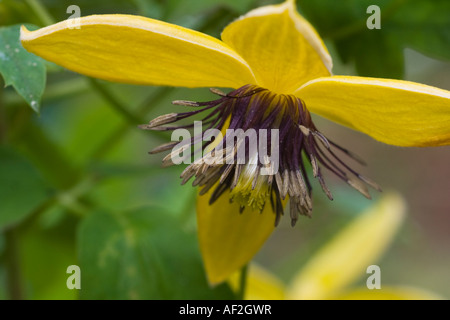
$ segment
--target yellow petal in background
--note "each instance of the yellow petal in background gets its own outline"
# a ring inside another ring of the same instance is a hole
[[[217,284],[225,280],[238,270],[247,264],[259,250],[263,244],[274,230],[275,216],[271,209],[270,204],[266,205],[262,213],[246,208],[243,213],[239,213],[239,204],[229,202],[229,192],[226,192],[221,196],[211,205],[209,205],[209,200],[214,188],[207,193],[199,197],[197,204],[197,216],[198,232],[200,247],[208,279],[211,284]]]
[[[376,289],[370,290],[366,288],[361,288],[355,289],[351,291],[336,297],[336,299],[343,300],[439,300],[444,299],[437,294],[421,289],[412,287],[400,286],[387,286],[389,287],[382,286],[382,289]]]
[[[406,81],[357,77],[335,76],[310,81],[294,93],[303,100],[310,111],[329,119],[369,135],[379,141],[389,144],[400,146],[441,146],[450,144],[450,91]]]
[[[254,10],[227,26],[222,34],[222,40],[242,56],[248,62],[256,76],[259,85],[277,93],[291,93],[307,81],[316,78],[330,75],[331,69],[331,59],[321,39],[311,25],[296,12],[294,1],[287,1],[280,5],[262,7]]]
[[[246,282],[244,297],[245,300],[281,300],[285,299],[285,287],[281,280],[280,280],[273,274],[256,264],[253,263],[249,265]],[[228,282],[233,289],[237,292],[239,291],[240,279],[240,272],[235,272],[230,278]]]
[[[375,205],[364,213],[343,230],[320,250],[294,278],[288,297],[292,299],[323,299],[332,298],[359,276],[365,273],[368,266],[373,264],[390,243],[403,220],[405,209],[405,203],[399,195],[393,194],[388,194]]]
[[[70,29],[71,25],[65,21],[31,32],[22,27],[21,34],[22,44],[28,51],[76,72],[90,76],[107,80],[133,84],[158,85],[193,87],[208,87],[212,86],[237,88],[246,84],[255,82],[253,75],[245,61],[225,44],[214,38],[204,34],[171,24],[143,17],[127,15],[96,15],[80,18],[80,29]]]

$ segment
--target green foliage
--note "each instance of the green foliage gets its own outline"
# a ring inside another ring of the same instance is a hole
[[[207,285],[196,237],[195,218],[196,188],[180,185],[181,166],[160,169],[161,155],[147,155],[148,150],[170,140],[170,136],[137,130],[136,122],[145,123],[160,114],[180,111],[179,106],[172,106],[169,101],[181,99],[205,101],[212,97],[204,90],[142,87],[122,85],[90,80],[55,67],[46,67],[41,59],[25,51],[19,43],[19,26],[25,24],[31,29],[44,26],[48,20],[60,21],[68,18],[67,7],[73,4],[80,6],[82,16],[98,13],[117,13],[138,14],[171,22],[218,36],[225,25],[247,11],[260,5],[281,2],[273,0],[201,0],[195,1],[173,0],[108,0],[94,1],[28,0],[24,1],[2,0],[0,7],[0,74],[8,88],[0,88],[0,298],[59,299],[229,299],[236,298],[227,285],[212,288]],[[344,63],[354,63],[358,75],[402,78],[404,62],[403,48],[410,47],[437,58],[450,59],[450,1],[382,0],[375,3],[381,7],[381,30],[368,30],[366,8],[374,2],[367,0],[298,0],[299,7],[329,44],[333,44]],[[309,257],[311,248],[319,246],[328,230],[334,231],[351,217],[342,212],[356,212],[368,203],[358,196],[337,190],[332,215],[323,215],[303,223],[302,233],[310,233],[319,242],[282,250],[289,257],[280,262],[287,279],[294,268]],[[81,265],[81,291],[66,288],[68,265]],[[328,212],[329,204],[324,207],[319,196],[314,201],[317,212]],[[335,64],[340,64],[339,57],[333,56]]]
[[[42,59],[30,53],[23,48],[19,41],[20,25],[13,25],[15,26],[3,27],[0,28],[0,73],[3,77],[6,85],[12,85],[15,89],[36,112],[39,112],[41,98],[44,91],[46,78],[46,71],[44,63]],[[37,28],[34,26],[26,26],[30,29]]]
[[[436,58],[450,60],[450,2],[446,0],[383,0],[374,2],[370,0],[347,0],[343,1],[325,0],[318,1],[312,0],[302,0],[297,3],[306,16],[318,30],[321,36],[334,42],[342,60],[346,62],[354,61],[358,74],[365,76],[396,78],[402,79],[404,71],[404,63],[403,48],[411,48]],[[374,3],[380,7],[381,21],[381,29],[368,29],[366,25],[367,20],[371,14],[366,12],[367,8]]]
[[[79,231],[80,265],[82,272],[82,284],[81,297],[85,299],[233,299],[232,291],[225,285],[220,286],[213,289],[207,284],[194,234],[188,234],[182,230],[179,222],[161,209],[147,207],[129,212],[116,214],[102,211],[95,212],[83,221]]]
[[[164,2],[156,0],[134,0],[135,3],[139,10],[147,16],[161,19],[168,18],[171,20],[175,20],[179,23],[180,19],[187,22],[189,21],[194,22],[206,13],[209,14],[214,10],[218,8],[225,8],[231,10],[237,14],[243,14],[249,10],[254,2],[254,0],[231,0],[227,1],[217,0],[203,0],[193,1],[171,0]]]
[[[0,175],[1,179],[0,188],[0,230],[4,229],[18,223],[27,217],[48,198],[49,190],[45,182],[30,162],[12,149],[7,147],[0,146]]]
[[[65,215],[55,210],[50,210],[34,222],[34,224],[21,230],[18,246],[20,253],[19,261],[24,280],[22,291],[25,299],[25,297],[41,300],[42,299],[77,299],[79,294],[78,290],[69,290],[65,284],[69,275],[66,272],[68,266],[79,263],[76,256],[75,235],[75,228],[77,221],[73,217]]]

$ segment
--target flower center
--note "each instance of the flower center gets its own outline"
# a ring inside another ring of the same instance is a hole
[[[177,141],[165,144],[154,149],[150,153],[172,150],[162,161],[167,165],[188,161],[190,163],[181,175],[183,184],[195,177],[192,185],[201,187],[201,196],[214,187],[210,200],[210,205],[228,190],[230,200],[239,204],[242,212],[246,207],[262,211],[268,201],[276,215],[274,224],[278,224],[283,211],[284,200],[289,198],[291,224],[295,225],[299,215],[310,216],[312,212],[311,185],[306,169],[311,165],[313,176],[317,179],[328,198],[333,199],[330,191],[326,185],[321,169],[325,168],[370,199],[366,184],[376,189],[381,190],[377,184],[353,170],[335,153],[336,149],[358,162],[362,162],[352,153],[329,140],[317,130],[303,101],[294,95],[278,94],[254,85],[247,85],[227,94],[215,89],[210,90],[220,98],[209,102],[173,101],[174,104],[199,108],[194,111],[163,115],[139,127],[149,130],[172,130],[194,128],[194,136],[181,142]],[[204,117],[198,130],[198,123],[181,126],[168,127],[163,125],[187,118],[209,110],[208,116]]]

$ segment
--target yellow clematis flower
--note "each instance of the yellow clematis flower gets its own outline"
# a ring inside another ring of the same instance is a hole
[[[321,300],[325,299],[342,300],[416,300],[443,299],[436,294],[423,289],[409,286],[400,286],[386,285],[382,282],[383,276],[383,269],[380,265],[380,288],[370,289],[366,287],[351,288],[350,285],[364,273],[368,277],[372,275],[366,273],[367,268],[375,263],[393,240],[404,219],[406,208],[403,198],[395,193],[389,193],[382,198],[374,205],[363,212],[321,248],[308,261],[297,273],[287,286],[274,275],[258,265],[250,264],[244,298],[250,300],[281,300],[285,299],[302,300]],[[231,287],[237,290],[239,286],[239,273],[235,273],[229,280]]]
[[[335,149],[356,160],[352,153],[326,138],[315,126],[310,116],[312,112],[369,135],[382,142],[400,146],[440,146],[450,144],[450,91],[406,81],[331,75],[332,60],[322,40],[314,29],[296,10],[294,0],[287,0],[281,4],[257,8],[228,25],[222,33],[222,41],[201,33],[161,21],[130,15],[96,15],[81,18],[78,30],[65,21],[31,32],[22,27],[20,40],[27,50],[71,70],[96,78],[134,84],[189,87],[212,87],[233,88],[228,94],[213,90],[219,96],[217,100],[208,102],[174,101],[175,104],[199,107],[198,111],[168,114],[157,118],[141,128],[153,130],[172,130],[181,126],[167,127],[163,126],[207,110],[211,113],[203,119],[205,127],[222,131],[230,129],[247,131],[254,128],[259,138],[270,144],[273,135],[263,137],[258,129],[278,130],[279,170],[272,170],[274,162],[269,153],[264,158],[256,151],[245,151],[243,163],[223,163],[231,157],[234,161],[241,147],[249,147],[248,141],[241,137],[228,148],[219,149],[220,144],[207,142],[196,151],[209,151],[206,155],[188,166],[182,175],[183,183],[195,176],[193,184],[202,187],[197,208],[199,242],[209,281],[213,284],[222,282],[236,270],[247,264],[273,231],[288,201],[292,225],[300,215],[312,215],[311,186],[306,169],[310,165],[327,197],[332,198],[321,171],[324,167],[370,199],[367,185],[380,190],[377,184],[353,170],[336,154]],[[176,141],[157,148],[152,152],[161,152],[175,148],[165,159],[165,164],[172,165],[174,157],[191,145],[176,148]],[[200,135],[190,140],[193,145],[204,136]],[[260,174],[267,168],[268,174]]]

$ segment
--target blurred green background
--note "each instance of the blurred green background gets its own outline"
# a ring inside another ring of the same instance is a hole
[[[170,102],[177,99],[203,101],[214,97],[205,89],[190,89],[135,86],[103,82],[78,75],[51,64],[37,61],[46,67],[46,83],[38,115],[11,85],[0,90],[0,299],[35,299],[118,298],[171,299],[234,298],[227,284],[211,289],[206,283],[196,237],[195,208],[196,190],[188,185],[180,186],[179,175],[184,167],[160,168],[161,155],[151,156],[146,152],[170,139],[170,135],[138,130],[137,124],[145,123],[159,115],[177,110]],[[360,171],[379,183],[385,191],[396,190],[404,196],[408,204],[408,217],[395,242],[378,263],[382,271],[382,284],[415,286],[432,291],[446,298],[450,298],[450,148],[402,148],[385,145],[316,116],[316,124],[325,135],[361,156],[369,164]],[[333,73],[406,79],[450,90],[450,9],[448,1],[406,0],[386,0],[377,2],[381,9],[381,30],[366,29],[367,9],[371,1],[298,0],[299,11],[318,29],[334,59]],[[26,23],[38,27],[69,18],[68,5],[79,5],[82,16],[97,13],[130,13],[160,19],[204,32],[217,37],[226,24],[253,8],[278,1],[238,0],[146,0],[120,1],[2,0],[0,4],[0,40],[5,42],[15,29],[10,26]],[[312,219],[301,219],[293,229],[285,218],[255,259],[287,283],[316,250],[371,202],[328,175],[335,200],[331,203],[315,184],[315,208]],[[69,290],[66,286],[68,265],[81,265],[83,290]],[[43,85],[43,79],[32,81],[35,86]],[[0,42],[0,55],[6,45]],[[361,284],[366,281],[362,273]]]

